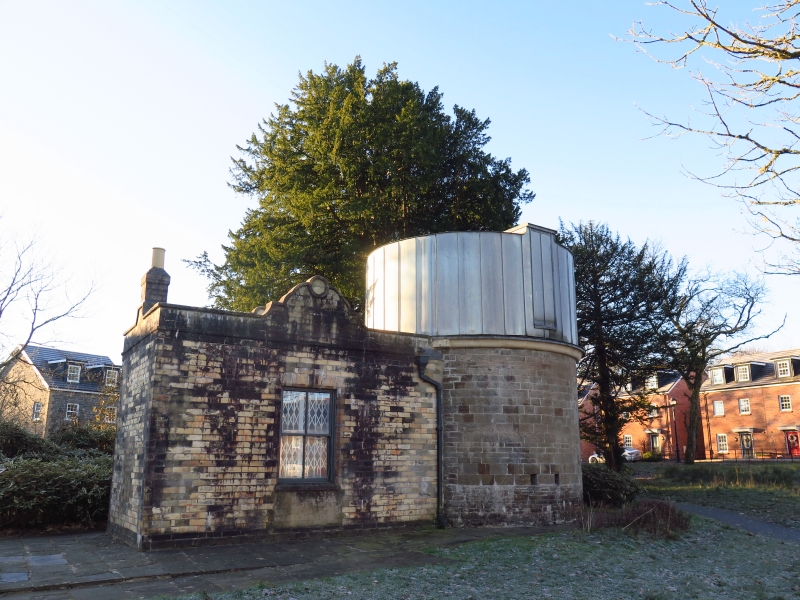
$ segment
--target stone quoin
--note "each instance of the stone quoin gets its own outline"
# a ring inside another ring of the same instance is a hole
[[[405,240],[379,248],[368,259],[365,315],[358,314],[322,276],[294,286],[282,299],[245,313],[167,304],[168,279],[162,249],[155,249],[153,267],[143,279],[142,303],[134,326],[126,333],[109,525],[112,534],[141,549],[223,542],[247,536],[282,537],[427,524],[462,526],[560,523],[582,499],[577,404],[575,400],[576,325],[572,257],[547,229],[526,224],[508,231],[441,234]]]

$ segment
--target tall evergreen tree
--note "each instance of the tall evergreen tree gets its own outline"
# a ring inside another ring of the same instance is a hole
[[[667,255],[653,250],[647,243],[638,249],[629,239],[624,241],[604,224],[589,222],[560,227],[560,240],[572,251],[574,258],[579,342],[587,353],[577,366],[581,384],[594,387],[588,396],[593,410],[584,412],[581,418],[581,436],[603,452],[609,468],[620,470],[622,462],[621,432],[627,418],[641,421],[648,416],[649,404],[644,395],[634,393],[631,389],[664,366],[663,350],[652,331],[664,317],[662,312],[675,278],[671,260]]]
[[[363,301],[366,256],[376,247],[399,239],[442,231],[503,230],[517,223],[521,205],[534,197],[525,187],[530,178],[526,170],[512,171],[509,159],[499,160],[486,152],[488,120],[480,120],[473,112],[455,105],[453,118],[445,113],[438,87],[426,93],[416,83],[398,78],[395,62],[384,66],[373,79],[368,79],[359,57],[344,69],[326,64],[322,73],[308,72],[294,89],[290,103],[276,106],[276,110],[240,150],[244,157],[234,160],[232,188],[258,199],[259,207],[248,211],[239,230],[229,233],[230,245],[223,246],[225,261],[220,265],[213,264],[206,253],[191,263],[210,279],[209,293],[217,307],[247,310],[278,297],[295,284],[317,273],[326,277],[358,308]]]

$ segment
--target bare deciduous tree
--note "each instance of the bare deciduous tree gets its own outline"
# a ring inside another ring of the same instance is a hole
[[[24,405],[23,400],[31,391],[42,387],[41,382],[24,369],[14,369],[15,365],[28,344],[35,341],[46,342],[37,338],[58,321],[79,316],[93,290],[92,284],[75,296],[71,296],[68,280],[63,271],[51,262],[38,256],[36,238],[20,243],[6,229],[0,229],[0,419],[18,420],[20,407]]]
[[[689,173],[693,177],[720,187],[743,202],[749,211],[751,224],[757,232],[792,243],[791,250],[773,264],[768,263],[773,273],[800,274],[800,153],[800,117],[796,105],[800,95],[800,28],[800,0],[785,0],[755,8],[752,20],[741,25],[727,21],[731,16],[709,6],[707,0],[689,0],[680,4],[664,0],[653,4],[671,9],[675,15],[687,20],[689,26],[681,33],[657,34],[637,21],[629,32],[629,38],[644,52],[659,62],[677,68],[692,66],[691,76],[705,88],[704,108],[698,111],[698,120],[679,121],[645,112],[664,134],[675,137],[690,133],[706,136],[726,158],[719,172],[706,176]],[[665,45],[679,50],[667,59],[657,56],[650,50],[655,46]],[[703,71],[694,61],[702,57],[709,68]]]
[[[654,334],[665,351],[667,367],[676,371],[683,377],[690,391],[689,408],[686,425],[687,433],[687,443],[684,459],[687,465],[695,461],[698,434],[701,429],[701,411],[700,392],[706,368],[720,357],[731,353],[751,342],[768,338],[779,329],[764,335],[747,337],[760,313],[760,307],[766,291],[761,281],[753,281],[745,275],[737,274],[729,278],[719,278],[706,273],[686,280],[684,284],[673,289],[673,297],[668,300],[660,314],[665,319],[654,324]]]

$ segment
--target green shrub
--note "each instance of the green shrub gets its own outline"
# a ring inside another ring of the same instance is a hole
[[[657,451],[646,451],[642,456],[642,460],[649,462],[659,462],[663,460],[663,457],[661,453]]]
[[[587,504],[605,504],[618,507],[634,500],[642,490],[629,472],[616,472],[601,464],[583,464],[582,469],[584,499]]]
[[[24,455],[37,455],[43,458],[56,458],[59,452],[59,448],[50,441],[35,435],[20,426],[8,421],[0,421],[0,454],[6,457],[11,458]]]
[[[50,524],[73,523],[90,523],[94,520],[106,519],[109,505],[113,460],[109,455],[89,458],[67,458],[49,461],[36,458],[19,458],[4,462],[5,471],[0,474],[0,527],[38,527]]]
[[[113,430],[102,430],[85,425],[75,424],[67,424],[51,433],[50,440],[59,446],[64,449],[79,450],[96,450],[105,454],[112,455],[114,451],[116,432]]]

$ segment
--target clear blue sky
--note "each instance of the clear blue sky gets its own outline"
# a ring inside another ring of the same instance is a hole
[[[42,246],[54,253],[75,286],[89,276],[102,282],[91,305],[91,318],[64,324],[45,339],[119,360],[124,330],[132,324],[152,245],[166,247],[171,302],[206,305],[205,282],[179,262],[207,250],[219,261],[228,230],[237,227],[251,201],[228,190],[230,158],[277,102],[286,102],[300,72],[320,69],[325,61],[343,65],[360,54],[371,74],[384,62],[398,61],[400,75],[428,89],[438,84],[447,105],[460,104],[492,119],[490,151],[530,171],[536,200],[524,210],[522,220],[557,228],[558,221],[599,220],[637,241],[657,239],[675,256],[688,256],[692,264],[721,270],[757,268],[764,242],[749,235],[740,207],[714,189],[682,176],[682,164],[709,174],[721,163],[704,139],[642,139],[655,133],[635,105],[680,118],[701,100],[701,89],[686,74],[657,64],[610,35],[623,36],[635,19],[662,30],[679,25],[668,12],[636,1],[565,3],[391,2],[28,2],[0,1],[0,208],[3,232],[38,233]],[[761,322],[766,329],[792,310],[800,279],[770,277],[771,301]],[[790,315],[785,331],[763,346],[776,349],[800,346],[797,317]],[[750,3],[729,3],[731,19],[750,16]]]

